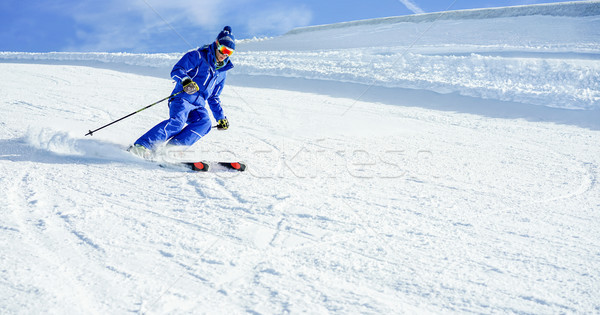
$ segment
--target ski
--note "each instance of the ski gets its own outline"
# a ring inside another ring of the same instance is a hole
[[[194,171],[202,172],[206,172],[212,169],[211,163],[212,164],[228,170],[232,170],[242,172],[246,170],[246,164],[241,162],[214,162],[214,163],[203,161],[198,162],[187,162],[181,163]]]
[[[227,170],[242,172],[246,170],[247,166],[245,163],[237,161],[226,162],[222,161],[221,162],[207,161],[188,162],[174,161],[164,161],[164,159],[159,159],[163,161],[157,161],[153,156],[153,152],[142,147],[141,149],[132,145],[126,150],[130,153],[147,161],[158,163],[159,166],[165,168],[181,168],[199,172],[218,171],[229,171]],[[184,156],[178,156],[178,158],[183,159],[186,157]]]

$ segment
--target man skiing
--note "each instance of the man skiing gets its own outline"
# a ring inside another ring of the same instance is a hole
[[[219,96],[224,87],[227,71],[233,68],[233,64],[229,59],[235,48],[235,40],[230,26],[225,26],[213,43],[188,52],[176,63],[171,72],[171,76],[176,82],[176,86],[173,91],[174,96],[169,100],[169,118],[152,128],[137,140],[128,150],[132,153],[145,158],[150,158],[157,145],[168,141],[168,145],[179,146],[190,146],[208,133],[212,127],[211,121],[205,105],[205,100],[208,104],[217,123],[217,128],[225,130],[229,127],[228,118],[224,115]]]

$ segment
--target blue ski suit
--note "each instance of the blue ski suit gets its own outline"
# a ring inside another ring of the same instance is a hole
[[[191,95],[184,92],[170,99],[169,104],[170,119],[162,121],[139,138],[135,143],[150,149],[163,142],[169,141],[169,144],[178,145],[192,145],[211,130],[211,121],[204,103],[207,101],[214,117],[217,121],[225,118],[219,96],[224,86],[227,71],[234,67],[229,58],[225,59],[222,67],[216,70],[215,57],[216,42],[201,48],[187,52],[175,65],[171,72],[171,76],[177,83],[172,94],[182,91],[183,87],[181,81],[186,77],[190,77],[199,86],[199,91]]]

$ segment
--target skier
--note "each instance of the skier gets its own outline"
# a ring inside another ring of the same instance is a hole
[[[229,58],[235,49],[235,40],[230,26],[225,26],[213,43],[188,52],[176,63],[171,72],[171,77],[177,82],[173,94],[183,91],[169,100],[169,119],[158,124],[143,135],[129,148],[130,152],[147,159],[152,156],[152,151],[158,145],[168,141],[167,146],[190,146],[208,133],[212,127],[211,121],[205,106],[205,100],[208,104],[217,123],[217,129],[227,130],[229,126],[228,118],[224,115],[219,96],[223,89],[226,77],[226,71],[232,69],[233,65]]]

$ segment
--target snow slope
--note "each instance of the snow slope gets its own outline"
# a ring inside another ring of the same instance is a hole
[[[122,314],[242,313],[265,314],[292,313],[600,313],[600,185],[600,135],[597,15],[537,16],[534,7],[525,7],[529,14],[497,17],[341,25],[296,31],[278,38],[241,42],[234,58],[237,65],[222,96],[232,127],[227,131],[214,131],[184,153],[189,157],[246,160],[250,167],[246,173],[188,173],[138,160],[122,150],[167,114],[166,105],[156,106],[87,138],[84,133],[169,95],[172,86],[167,73],[180,54],[146,55],[0,52],[0,195],[0,313]],[[385,45],[376,38],[391,38]],[[565,4],[553,7],[562,13]]]

